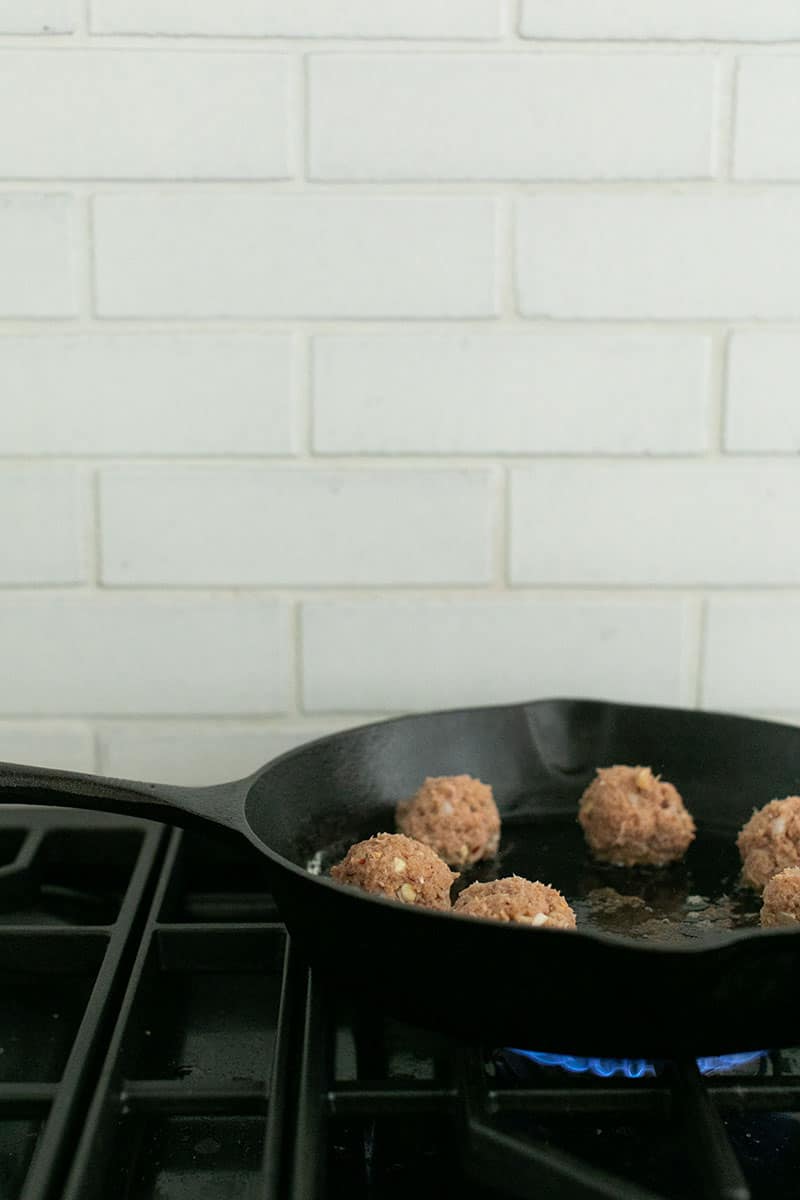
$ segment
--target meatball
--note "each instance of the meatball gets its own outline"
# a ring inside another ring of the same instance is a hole
[[[398,805],[396,817],[398,828],[405,834],[429,845],[450,865],[462,867],[495,856],[499,843],[501,822],[491,787],[466,774],[462,775],[427,778],[416,794]]]
[[[772,876],[765,886],[763,896],[763,904],[760,915],[761,925],[765,927],[800,925],[800,867],[788,867]]]
[[[743,882],[757,890],[762,890],[769,879],[783,869],[792,866],[800,866],[800,796],[790,796],[784,799],[771,801],[761,809],[755,812],[739,833],[737,842],[743,865]]]
[[[533,882],[516,875],[486,883],[474,883],[468,887],[457,897],[453,911],[458,914],[541,927],[571,929],[576,927],[575,914],[563,896],[555,889],[540,882]]]
[[[581,796],[578,819],[595,859],[623,866],[647,865],[661,866],[681,858],[695,837],[695,825],[675,787],[654,774],[649,767],[616,765],[597,769],[596,777]]]
[[[338,882],[403,902],[429,908],[450,909],[450,889],[456,876],[430,847],[400,834],[380,833],[352,846],[342,861],[331,868],[330,876]]]

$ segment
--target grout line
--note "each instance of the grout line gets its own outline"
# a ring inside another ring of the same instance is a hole
[[[663,55],[690,57],[701,55],[743,52],[767,57],[796,52],[800,44],[800,33],[792,37],[763,37],[759,39],[714,38],[556,37],[521,37],[514,0],[498,34],[466,36],[371,36],[363,34],[312,37],[300,35],[217,33],[89,33],[88,0],[81,0],[74,32],[0,33],[0,50],[35,50],[43,52],[72,48],[89,49],[97,53],[110,51],[192,53],[236,53],[258,55],[318,52],[378,54],[488,54],[604,56]],[[88,34],[86,44],[77,39]]]
[[[176,317],[104,318],[96,323],[94,329],[110,336],[127,337],[185,334],[199,336],[209,333],[234,337],[255,333],[275,337],[305,332],[338,333],[353,335],[368,333],[376,337],[411,338],[445,334],[458,338],[466,331],[472,336],[490,338],[515,334],[522,338],[545,335],[555,338],[597,333],[622,335],[661,334],[669,338],[677,334],[704,335],[734,330],[800,333],[800,318],[677,317],[661,318],[546,318],[528,317],[510,322],[482,317],[355,317],[351,318],[231,317]],[[0,317],[0,336],[63,336],[80,335],[73,317]]]
[[[521,5],[521,0],[505,0],[502,11],[502,22],[500,35],[504,43],[520,48],[518,38],[519,20]]]
[[[728,177],[735,182],[735,157],[738,117],[738,101],[739,79],[740,59],[737,57],[732,61],[729,98],[730,109],[728,123],[728,159],[726,165],[726,172]]]
[[[800,599],[800,582],[765,583],[760,581],[719,584],[702,580],[681,583],[649,582],[624,583],[618,580],[584,583],[564,581],[537,584],[524,581],[498,592],[485,582],[473,584],[438,582],[428,584],[397,582],[286,585],[278,583],[246,584],[232,580],[224,583],[150,582],[104,584],[100,596],[94,587],[61,583],[3,583],[0,594],[21,599],[40,597],[59,602],[67,597],[88,602],[112,596],[146,604],[167,601],[188,605],[194,603],[210,606],[229,604],[234,606],[240,601],[257,601],[277,607],[301,603],[362,604],[406,603],[482,605],[488,602],[512,606],[529,603],[618,605],[623,608],[649,601],[677,604],[702,592],[735,601],[796,602]]]
[[[19,728],[27,732],[60,734],[81,732],[96,736],[99,740],[103,733],[125,731],[130,724],[145,732],[165,729],[174,733],[185,731],[201,733],[211,731],[262,734],[306,731],[323,734],[333,726],[347,728],[379,719],[382,713],[375,711],[340,711],[327,713],[321,718],[315,713],[294,716],[290,714],[267,716],[212,714],[208,715],[176,714],[166,713],[161,715],[116,713],[97,713],[86,716],[45,716],[35,715],[28,717],[0,716],[0,735]],[[102,757],[98,752],[96,762]]]
[[[733,183],[732,170],[734,151],[735,95],[735,83],[737,59],[728,51],[719,58],[717,65],[716,107],[714,127],[714,174],[717,182],[722,188]]]
[[[183,731],[191,734],[226,733],[259,735],[282,734],[307,734],[314,737],[385,719],[390,713],[401,713],[402,709],[386,709],[366,712],[346,710],[321,710],[296,716],[286,715],[266,717],[248,716],[164,714],[160,715],[136,714],[108,714],[96,713],[89,716],[43,717],[39,715],[0,717],[0,736],[18,731],[43,735],[89,734],[89,740],[98,739],[98,751],[94,761],[100,766],[99,739],[103,732],[113,733],[126,732],[129,725],[144,734],[164,732],[179,736]],[[765,705],[744,707],[738,706],[729,710],[765,719],[784,720],[800,723],[800,709]]]
[[[292,57],[289,82],[290,96],[289,111],[290,167],[291,175],[303,184],[308,178],[308,156],[309,152],[308,121],[309,106],[308,97],[309,81],[307,75],[307,60],[305,55],[301,54]]]
[[[320,721],[315,712],[308,715],[283,713],[269,716],[212,714],[205,715],[167,714],[153,716],[146,714],[95,714],[99,732],[124,731],[130,722],[140,729],[150,726],[156,731],[166,726],[171,731],[204,731],[217,729],[221,732],[263,734],[313,730],[323,732],[334,724],[344,728],[360,723],[368,723],[379,715],[374,711],[353,712],[341,711],[328,714]],[[0,733],[7,726],[24,724],[36,728],[53,725],[58,733],[65,724],[79,724],[74,720],[39,718],[22,722],[16,718],[0,718]]]
[[[496,467],[535,467],[544,464],[565,464],[590,469],[594,463],[617,464],[623,472],[627,466],[649,464],[656,470],[678,465],[701,467],[716,456],[708,453],[679,451],[661,452],[644,450],[631,453],[609,451],[504,453],[471,454],[399,453],[395,455],[314,453],[313,444],[310,456],[302,448],[295,454],[226,453],[215,456],[208,454],[105,454],[83,455],[64,453],[0,453],[0,464],[37,467],[57,465],[109,467],[152,471],[153,478],[171,468],[183,471],[197,466],[227,471],[239,467],[272,469],[278,474],[300,473],[313,469],[350,474],[385,472],[414,472],[432,475],[470,472],[485,473]],[[797,450],[781,451],[758,450],[734,453],[737,461],[765,466],[797,460]],[[716,404],[711,424],[718,429]],[[306,429],[303,415],[301,431]]]
[[[131,199],[143,194],[172,199],[190,194],[194,196],[221,195],[272,197],[295,197],[306,194],[308,181],[313,183],[313,195],[323,198],[390,196],[428,200],[435,198],[470,200],[497,197],[505,187],[523,196],[538,197],[560,194],[584,196],[588,193],[606,195],[710,198],[719,194],[721,183],[730,196],[760,197],[769,192],[800,194],[800,178],[796,175],[774,178],[719,179],[707,175],[639,176],[558,175],[517,175],[435,178],[411,175],[396,179],[376,174],[373,178],[349,177],[291,178],[282,174],[235,175],[211,174],[187,175],[161,174],[53,176],[42,174],[0,176],[0,194],[115,195],[121,193]]]

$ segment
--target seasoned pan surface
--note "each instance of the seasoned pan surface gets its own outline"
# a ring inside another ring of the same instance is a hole
[[[252,830],[294,868],[276,877],[276,887],[285,887],[287,917],[301,943],[333,982],[409,1017],[489,1040],[584,1053],[661,1055],[717,1053],[797,1042],[800,1024],[800,933],[758,929],[759,899],[739,886],[735,835],[752,812],[770,799],[800,791],[800,731],[789,726],[717,714],[589,701],[555,700],[516,706],[409,717],[337,735],[292,753],[272,765],[250,793],[246,808]],[[353,840],[392,826],[395,802],[415,790],[425,775],[468,772],[492,784],[505,824],[499,860],[478,868],[461,882],[515,872],[559,886],[577,910],[579,931],[544,933],[415,910],[339,888],[324,877],[325,870]],[[698,835],[684,862],[663,870],[625,870],[596,865],[587,853],[576,817],[578,799],[599,764],[647,764],[676,784],[698,824]],[[297,809],[270,805],[268,795],[295,796]]]

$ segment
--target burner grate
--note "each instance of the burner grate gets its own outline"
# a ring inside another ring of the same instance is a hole
[[[0,1200],[104,1200],[118,1193],[128,1200],[275,1200],[437,1200],[457,1192],[467,1200],[610,1197],[616,1200],[795,1199],[800,1168],[800,1051],[776,1051],[744,1073],[701,1078],[693,1062],[670,1064],[656,1076],[595,1078],[535,1064],[513,1071],[510,1058],[395,1022],[331,994],[298,960],[264,885],[263,862],[252,849],[144,823],[55,811],[9,810],[0,837]]]
[[[234,890],[237,876],[221,863],[219,893],[204,893],[203,906],[213,910],[214,921],[200,921],[190,871],[198,856],[206,852],[211,860],[203,874],[205,888],[222,853],[218,845],[173,832],[106,1059],[64,1193],[64,1200],[102,1200],[117,1189],[133,1200],[194,1200],[204,1197],[268,1200],[282,1196],[284,1131],[289,1105],[290,1015],[297,1007],[297,977],[284,928],[273,922],[242,922],[243,896]],[[263,895],[245,902],[251,917],[271,911],[271,900]],[[256,854],[238,855],[251,868]],[[246,871],[241,870],[237,881],[246,884]]]
[[[303,1042],[303,1068],[291,1200],[325,1196],[322,1177],[327,1176],[330,1194],[372,1200],[412,1194],[432,1198],[457,1179],[462,1192],[480,1200],[603,1197],[619,1200],[683,1200],[692,1197],[780,1200],[796,1195],[800,1148],[800,1079],[796,1052],[776,1053],[749,1068],[757,1074],[702,1077],[694,1061],[669,1064],[658,1078],[606,1079],[534,1067],[524,1083],[502,1068],[503,1056],[487,1056],[478,1049],[453,1046],[416,1031],[407,1034],[414,1049],[427,1038],[429,1054],[418,1061],[397,1052],[402,1028],[335,1011],[323,989],[310,979]]]
[[[6,861],[0,869],[0,1170],[1,1200],[47,1200],[56,1195],[70,1156],[96,1065],[106,1045],[110,1021],[139,931],[141,906],[156,875],[163,837],[159,827],[93,816],[88,831],[86,813],[11,809],[0,843]],[[96,871],[97,884],[90,894],[72,886],[93,873],[101,844],[103,865]]]

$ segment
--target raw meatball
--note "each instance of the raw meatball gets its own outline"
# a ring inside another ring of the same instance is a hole
[[[500,816],[494,800],[491,787],[468,775],[429,777],[416,794],[398,805],[396,817],[398,828],[405,834],[429,845],[451,866],[465,866],[496,855],[500,836]]]
[[[450,909],[450,889],[456,876],[429,846],[399,834],[380,833],[352,846],[342,861],[330,869],[331,877],[339,882],[407,903],[429,908]]]
[[[737,843],[742,858],[744,882],[755,889],[762,890],[769,879],[783,869],[790,866],[800,866],[800,796],[791,796],[780,800],[773,800],[754,814],[739,833]]]
[[[594,857],[599,860],[625,866],[646,865],[661,866],[681,858],[694,838],[695,825],[675,787],[654,774],[649,767],[616,765],[597,769],[596,777],[585,791],[580,801],[578,819]]]
[[[800,925],[800,867],[789,867],[777,873],[766,884],[763,895],[763,904],[760,915],[761,925],[766,927]]]
[[[575,914],[563,896],[555,889],[540,882],[533,882],[516,875],[486,883],[475,883],[466,888],[457,898],[453,909],[455,913],[488,919],[525,924],[540,927],[570,929],[576,926]]]

